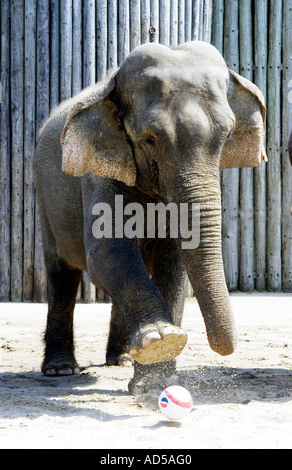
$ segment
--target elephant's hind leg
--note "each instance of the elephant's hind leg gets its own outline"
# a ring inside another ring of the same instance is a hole
[[[48,281],[48,312],[47,327],[45,335],[45,344],[46,342],[45,356],[42,368],[44,375],[54,376],[59,375],[69,375],[78,374],[80,370],[74,355],[73,332],[73,315],[77,291],[81,276],[82,271],[71,267],[61,259],[56,257],[53,262],[51,257],[47,263]]]

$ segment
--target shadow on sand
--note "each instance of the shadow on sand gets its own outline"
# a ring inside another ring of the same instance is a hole
[[[123,390],[110,390],[98,388],[98,377],[86,372],[78,376],[74,376],[53,378],[45,377],[39,372],[13,373],[0,373],[0,418],[14,418],[23,416],[34,419],[45,414],[68,416],[89,416],[100,421],[124,420],[133,418],[135,414],[114,415],[92,407],[90,403],[103,403],[116,398],[122,401],[124,396],[129,400],[130,392]],[[270,368],[238,369],[219,367],[201,367],[193,370],[180,370],[176,375],[177,383],[186,387],[191,392],[195,404],[221,404],[226,403],[247,404],[251,401],[272,401],[280,402],[292,400],[292,375],[290,370],[278,368]],[[149,400],[157,403],[157,390],[147,393]],[[142,396],[133,398],[133,403],[140,398],[144,401]]]

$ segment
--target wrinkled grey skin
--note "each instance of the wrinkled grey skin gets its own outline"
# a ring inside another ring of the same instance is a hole
[[[224,275],[221,248],[221,202],[219,178],[219,168],[245,166],[233,154],[232,148],[237,148],[239,157],[249,159],[247,166],[257,166],[261,161],[263,135],[260,122],[264,119],[264,105],[258,89],[247,80],[242,84],[239,77],[232,76],[218,51],[206,43],[193,41],[173,51],[164,46],[152,44],[138,47],[126,60],[122,67],[103,82],[87,89],[76,97],[62,104],[52,115],[41,131],[35,155],[34,175],[41,215],[44,251],[48,277],[48,300],[49,306],[45,356],[42,370],[47,376],[79,373],[79,367],[75,359],[73,343],[73,313],[76,294],[82,271],[87,270],[94,284],[102,287],[110,294],[113,304],[106,364],[120,364],[126,352],[134,359],[134,377],[128,386],[132,392],[147,388],[157,376],[164,382],[166,376],[175,370],[175,358],[185,346],[186,334],[180,329],[188,275],[201,308],[211,348],[222,355],[232,354],[236,345],[236,334]],[[124,195],[124,202],[139,202],[145,207],[147,202],[199,203],[201,220],[200,245],[196,250],[181,250],[181,239],[97,239],[92,236],[93,206],[98,202],[108,202],[113,208],[115,195]],[[249,153],[252,148],[252,127],[256,128],[255,146],[260,155],[255,163]],[[238,137],[234,128],[244,108],[246,112],[238,131]],[[223,147],[226,151],[228,163],[223,158]]]

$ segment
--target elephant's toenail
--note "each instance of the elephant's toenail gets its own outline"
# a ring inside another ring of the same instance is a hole
[[[161,338],[160,334],[157,332],[154,331],[147,334],[143,337],[142,343],[143,347],[145,347],[152,342],[158,340],[162,339]]]

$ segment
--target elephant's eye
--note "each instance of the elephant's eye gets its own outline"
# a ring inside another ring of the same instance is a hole
[[[147,137],[145,141],[146,143],[146,144],[153,147],[155,145],[155,141],[154,137],[148,137],[148,139]]]

